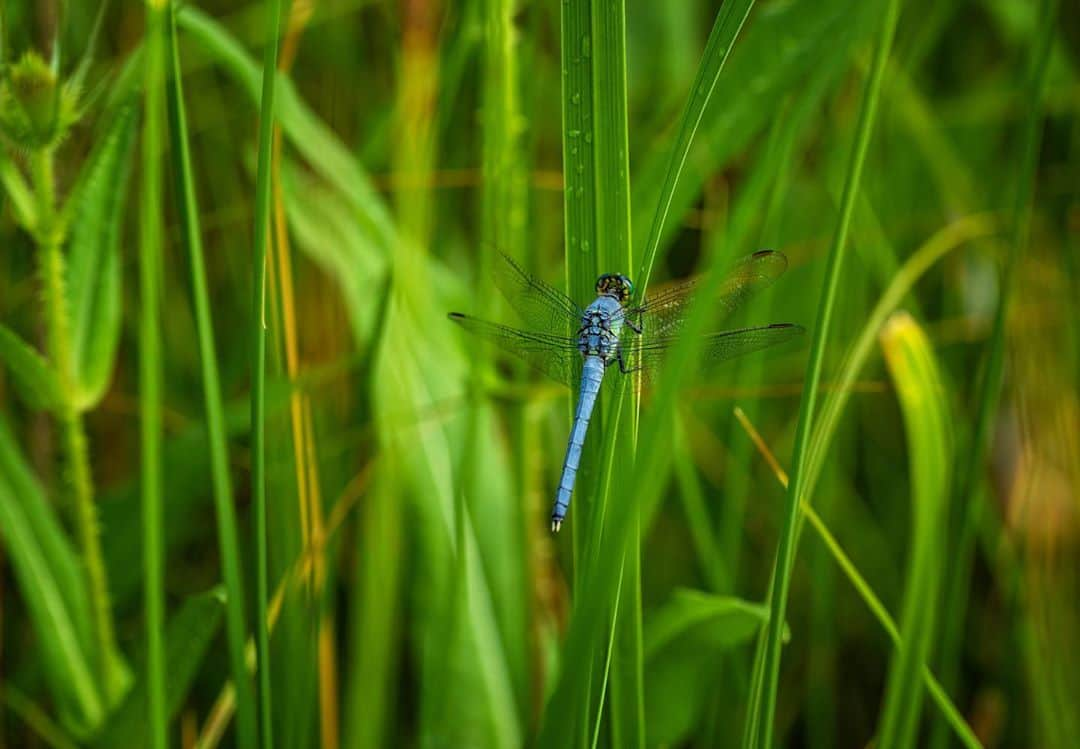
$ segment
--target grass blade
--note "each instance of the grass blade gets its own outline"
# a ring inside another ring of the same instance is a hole
[[[176,182],[175,191],[181,223],[181,235],[189,256],[192,282],[192,292],[199,343],[203,393],[205,403],[211,479],[217,522],[217,532],[226,594],[225,603],[226,627],[231,673],[237,701],[237,742],[240,747],[256,747],[256,709],[253,689],[244,658],[247,629],[245,609],[245,595],[230,473],[226,430],[211,311],[206,278],[199,213],[190,149],[174,10],[169,8],[168,55],[171,71],[167,90],[170,142],[176,163],[173,170]]]
[[[141,486],[143,521],[143,559],[147,648],[146,679],[149,701],[150,744],[156,749],[163,749],[168,745],[165,700],[165,665],[164,622],[165,612],[163,532],[162,525],[163,485],[161,455],[162,431],[162,363],[159,321],[160,312],[159,291],[163,235],[161,155],[163,151],[165,53],[169,6],[162,3],[148,2],[146,6],[145,91],[142,148],[142,176],[140,210],[139,283],[139,375]]]
[[[650,279],[677,187],[695,136],[707,106],[716,88],[718,80],[738,35],[754,4],[754,0],[726,0],[718,13],[711,32],[685,109],[681,118],[677,136],[668,159],[657,205],[645,244],[638,279],[638,293],[644,296]]]
[[[601,0],[592,6],[594,126],[596,205],[596,234],[602,272],[631,272],[633,265],[627,88],[627,25],[625,0]],[[610,742],[619,747],[645,747],[646,740],[641,575],[641,523],[635,522],[623,562],[620,588],[612,614],[611,669],[603,677],[610,680]],[[611,498],[625,496],[631,489],[625,482],[632,472],[636,442],[639,399],[625,397],[628,384],[622,377],[614,401],[602,401],[604,470],[599,506],[601,518]],[[604,524],[596,523],[592,548],[598,548]],[[599,712],[593,728],[594,742],[601,724]]]
[[[256,554],[256,641],[259,706],[260,746],[273,747],[268,608],[269,585],[268,578],[269,571],[267,527],[265,419],[266,309],[266,261],[270,225],[271,180],[270,175],[278,47],[281,22],[281,0],[267,0],[267,42],[263,64],[255,202],[253,241],[253,298],[251,310],[252,341],[251,366],[252,489],[255,521],[254,526]]]
[[[592,554],[587,574],[576,587],[577,599],[590,602],[589,609],[575,609],[567,636],[564,661],[574,667],[562,672],[546,711],[546,719],[541,728],[540,745],[573,746],[577,723],[569,717],[589,702],[590,686],[580,673],[605,641],[606,607],[600,602],[618,597],[623,560],[639,516],[644,525],[659,501],[666,477],[670,450],[665,449],[671,427],[670,413],[674,406],[676,393],[686,373],[705,322],[705,304],[698,304],[686,323],[683,338],[673,351],[664,371],[668,376],[657,389],[651,408],[641,427],[639,441],[641,449],[629,479],[634,491],[624,494],[628,501],[614,503],[606,517],[601,540]],[[731,45],[722,40],[733,40],[745,17],[729,10],[718,17],[701,66],[704,71],[718,71]],[[749,209],[764,182],[759,178],[756,188],[746,190],[737,222],[744,230],[752,214]],[[688,144],[689,134],[686,141],[679,142],[673,152],[669,188],[675,187]],[[684,129],[692,136],[694,118],[700,116],[699,86],[695,88]],[[653,235],[659,237],[665,220],[670,195],[659,204]],[[707,283],[700,293],[700,299],[711,299],[715,291]],[[645,268],[655,259],[655,239],[650,239],[654,250],[646,255]],[[719,281],[719,273],[708,276],[714,285]],[[748,12],[749,3],[734,4]],[[616,430],[608,429],[611,437]],[[743,236],[736,230],[733,235]]]
[[[871,74],[867,81],[851,160],[848,168],[838,221],[828,256],[828,263],[817,315],[794,446],[792,479],[774,567],[775,577],[770,596],[770,619],[766,630],[762,680],[760,684],[760,701],[752,697],[755,708],[749,717],[749,736],[760,738],[756,745],[764,749],[771,747],[776,698],[779,686],[779,669],[782,625],[785,615],[791,572],[795,554],[799,506],[806,484],[806,466],[813,415],[823,366],[824,352],[839,282],[839,274],[866,153],[874,123],[883,75],[899,14],[899,0],[889,0],[882,25]]]
[[[47,680],[62,723],[76,735],[87,735],[104,720],[105,708],[94,674],[90,653],[94,642],[89,624],[89,606],[83,577],[73,550],[69,547],[58,520],[52,515],[39,486],[33,478],[4,422],[0,419],[0,535],[36,632]]]
[[[906,428],[912,488],[911,548],[900,629],[900,647],[890,669],[878,735],[878,746],[882,749],[897,749],[914,746],[923,697],[921,682],[923,664],[927,661],[935,634],[941,575],[945,559],[946,514],[953,453],[950,415],[947,410],[945,388],[930,344],[922,330],[908,314],[899,312],[891,318],[882,331],[881,340],[887,364],[898,391]]]

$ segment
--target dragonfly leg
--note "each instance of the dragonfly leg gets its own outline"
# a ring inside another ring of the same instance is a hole
[[[620,371],[623,374],[631,374],[641,369],[640,365],[636,367],[628,367],[623,356],[623,353],[620,349],[617,354],[617,359]]]
[[[637,314],[637,321],[633,322],[628,318],[624,318],[624,324],[631,330],[638,335],[642,335],[642,311],[638,309],[631,311]]]

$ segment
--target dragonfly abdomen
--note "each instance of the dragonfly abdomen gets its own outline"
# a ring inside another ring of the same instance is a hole
[[[574,486],[589,422],[600,388],[605,368],[603,360],[598,356],[591,355],[585,357],[583,366],[580,393],[560,480],[552,513],[552,530],[557,532],[567,512]]]

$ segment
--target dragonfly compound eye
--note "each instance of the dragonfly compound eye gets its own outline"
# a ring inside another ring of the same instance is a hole
[[[596,290],[597,294],[611,296],[617,299],[621,302],[627,301],[631,296],[633,292],[633,285],[629,278],[620,274],[606,274],[597,279]]]

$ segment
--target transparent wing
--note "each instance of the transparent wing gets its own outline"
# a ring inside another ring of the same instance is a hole
[[[495,279],[496,285],[529,328],[539,331],[568,335],[579,326],[583,311],[575,302],[566,295],[543,281],[529,274],[512,259],[500,252],[495,264]]]
[[[531,366],[554,380],[572,386],[576,385],[580,380],[582,357],[573,339],[544,333],[524,331],[457,313],[450,313],[448,318],[470,332],[490,341],[502,349],[521,358]]]
[[[726,331],[705,336],[702,344],[701,361],[702,369],[707,370],[734,358],[792,340],[804,334],[805,330],[802,326],[791,324],[773,324],[766,326]],[[645,342],[637,349],[630,348],[628,357],[630,369],[641,369],[645,381],[653,381],[668,351],[676,342],[677,338],[670,336]]]
[[[771,285],[787,269],[787,259],[782,253],[763,249],[744,258],[728,271],[720,285],[714,304],[723,317],[729,315],[755,293]],[[641,306],[628,311],[628,318],[640,320],[644,334],[655,340],[675,334],[685,319],[687,307],[694,295],[704,283],[704,276],[696,276],[688,280],[660,289],[657,294],[649,297]]]

